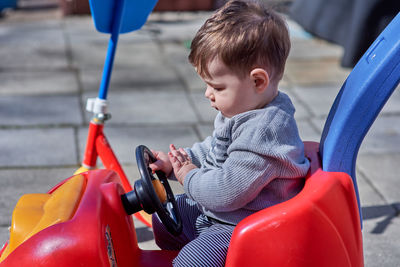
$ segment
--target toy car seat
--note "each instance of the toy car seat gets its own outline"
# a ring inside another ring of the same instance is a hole
[[[400,15],[399,13],[365,53],[348,77],[335,100],[326,122],[320,143],[305,143],[306,156],[311,160],[311,167],[303,189],[297,196],[285,202],[258,212],[241,221],[234,231],[228,252],[226,266],[363,266],[362,227],[361,212],[355,173],[355,166],[358,150],[365,135],[387,100],[400,81]]]

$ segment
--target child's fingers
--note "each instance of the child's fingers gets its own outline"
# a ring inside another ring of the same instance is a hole
[[[185,161],[190,161],[190,158],[186,151],[182,148],[180,148],[179,151],[182,155],[184,157]]]
[[[174,155],[181,163],[183,163],[187,161],[187,159],[183,153],[179,150],[176,150],[176,154],[175,152]]]
[[[173,168],[178,168],[182,166],[181,163],[175,155],[171,152],[169,152],[168,155],[172,164]]]
[[[158,170],[163,170],[164,166],[164,163],[162,161],[158,160],[154,162],[149,164],[149,168],[154,172]]]
[[[150,169],[154,172],[154,171],[159,170],[159,166],[156,164],[153,163],[149,164]]]
[[[170,146],[169,147],[171,152],[174,151],[176,151],[176,146],[175,148],[174,144],[170,144]]]
[[[175,156],[179,161],[181,158],[181,157],[180,153],[172,143],[170,146],[170,154],[171,152],[173,156]]]

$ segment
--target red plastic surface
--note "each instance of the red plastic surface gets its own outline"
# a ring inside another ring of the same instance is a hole
[[[162,251],[146,251],[139,249],[132,217],[126,215],[120,200],[120,196],[124,191],[115,172],[107,170],[96,170],[81,174],[87,178],[87,186],[78,208],[72,219],[66,222],[57,224],[47,228],[38,233],[20,245],[0,264],[1,267],[8,266],[55,266],[59,267],[66,266],[114,266],[110,264],[115,260],[119,266],[170,266],[173,259],[178,252]]]
[[[302,191],[296,196],[288,201],[261,211],[252,215],[241,221],[234,231],[228,253],[226,265],[230,267],[255,266],[277,266],[281,267],[288,266],[292,267],[299,266],[322,266],[326,267],[363,266],[363,257],[362,236],[356,199],[351,178],[345,173],[322,172],[318,152],[318,143],[307,142],[306,147],[306,154],[311,160],[311,169]]]
[[[343,173],[329,173],[321,170],[316,143],[306,143],[306,154],[311,160],[311,169],[305,183],[304,189],[295,197],[288,201],[253,214],[239,223],[233,234],[227,258],[226,266],[291,266],[363,266],[363,249],[357,205],[352,182],[349,176]],[[124,192],[119,179],[115,172],[107,170],[96,170],[83,173],[88,182],[86,189],[76,213],[70,221],[57,224],[43,230],[19,246],[0,265],[1,266],[112,266],[109,262],[115,260],[119,266],[171,266],[172,259],[177,255],[178,251],[151,251],[141,250],[138,246],[132,218],[126,215],[119,196]],[[107,233],[111,238],[106,239]]]

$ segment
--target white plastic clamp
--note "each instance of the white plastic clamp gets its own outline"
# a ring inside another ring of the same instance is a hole
[[[92,112],[96,114],[102,113],[105,114],[107,113],[108,104],[107,100],[105,100],[97,98],[88,98],[87,100],[86,109],[87,111]]]

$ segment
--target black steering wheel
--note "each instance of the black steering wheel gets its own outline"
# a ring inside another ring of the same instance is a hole
[[[182,231],[182,221],[177,206],[174,195],[165,174],[161,171],[156,171],[156,178],[154,175],[148,164],[155,162],[157,160],[150,150],[145,145],[141,145],[136,148],[136,159],[141,178],[134,183],[134,189],[131,191],[121,196],[122,202],[125,210],[129,215],[139,211],[143,210],[149,214],[156,212],[166,228],[172,235],[179,235]]]

